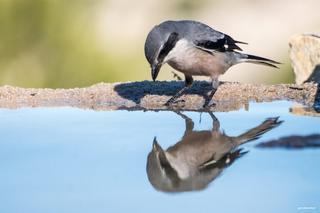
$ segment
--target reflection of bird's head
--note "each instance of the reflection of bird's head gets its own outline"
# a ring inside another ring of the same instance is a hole
[[[163,191],[170,191],[178,185],[179,181],[179,179],[177,173],[172,167],[166,156],[165,152],[158,143],[156,139],[157,138],[154,138],[152,150],[149,154],[148,156],[147,165],[147,172],[150,183],[157,189]]]
[[[201,168],[201,171],[197,172],[197,173],[187,177],[183,178],[180,177],[177,170],[173,166],[174,162],[170,162],[168,155],[170,155],[167,151],[163,150],[157,142],[155,137],[153,144],[152,151],[149,153],[147,161],[147,174],[149,181],[155,189],[165,192],[183,192],[188,191],[201,190],[207,187],[207,186],[214,177],[218,176],[222,168],[217,168],[213,175],[205,169]],[[185,164],[185,166],[191,166],[186,164]],[[183,168],[176,168],[181,170]],[[214,165],[210,170],[215,167]]]

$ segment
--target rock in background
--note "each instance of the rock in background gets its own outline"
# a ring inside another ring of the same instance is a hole
[[[301,84],[307,81],[312,81],[320,83],[320,35],[310,34],[304,34],[300,35],[295,35],[291,38],[289,42],[290,50],[290,57],[293,68],[295,75],[295,80],[297,84]]]

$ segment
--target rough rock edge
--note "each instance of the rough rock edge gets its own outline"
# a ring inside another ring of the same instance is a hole
[[[14,109],[24,107],[75,107],[87,109],[102,110],[117,110],[121,109],[134,110],[171,110],[177,108],[182,110],[199,111],[203,111],[204,94],[209,92],[210,88],[210,83],[205,81],[196,81],[188,93],[180,98],[185,100],[184,104],[179,104],[172,108],[165,107],[164,104],[173,94],[183,86],[183,82],[169,81],[156,82],[144,81],[142,82],[110,83],[100,83],[84,88],[62,89],[47,89],[23,88],[8,86],[4,86],[0,87],[0,107]],[[317,85],[312,83],[306,83],[302,85],[288,84],[269,85],[247,84],[228,82],[223,82],[220,86],[214,97],[216,105],[209,110],[214,111],[231,111],[249,107],[249,102],[268,102],[278,100],[287,100],[297,102],[309,107],[313,105],[317,89]]]
[[[314,81],[320,83],[320,56],[319,52],[320,42],[320,36],[316,34],[305,33],[303,34],[297,34],[292,36],[289,41],[289,54],[294,73],[295,73],[295,81],[297,84],[301,84],[305,82]]]

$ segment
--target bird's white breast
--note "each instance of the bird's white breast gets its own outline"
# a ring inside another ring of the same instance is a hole
[[[184,157],[184,156],[179,155],[177,156],[173,156],[167,152],[166,151],[166,156],[171,165],[175,170],[178,174],[179,178],[184,179],[190,177],[193,172],[192,171],[194,168],[191,167],[188,163]]]
[[[170,51],[164,60],[165,62],[176,59],[177,60],[179,58],[185,57],[186,52],[191,53],[193,52],[191,51],[194,47],[190,42],[185,39],[180,39],[176,44],[174,48]]]
[[[177,70],[185,74],[190,75],[195,75],[206,76],[217,77],[222,74],[230,67],[225,61],[225,54],[216,52],[218,53],[211,54],[199,49],[191,42],[185,39],[180,39],[176,44],[174,48],[169,52],[164,61],[168,63],[172,67]]]

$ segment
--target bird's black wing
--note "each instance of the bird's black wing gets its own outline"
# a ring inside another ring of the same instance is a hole
[[[209,52],[211,53],[215,51],[221,52],[238,50],[242,51],[242,49],[236,44],[238,43],[247,44],[244,42],[236,41],[229,36],[224,34],[225,35],[221,38],[219,38],[214,40],[206,39],[195,40],[194,43],[196,47],[207,52]]]
[[[182,27],[179,28],[182,29],[185,33],[185,37],[186,37],[195,44],[196,47],[203,50],[211,53],[215,51],[223,52],[228,51],[238,50],[242,51],[242,49],[236,44],[247,44],[247,43],[234,40],[231,36],[228,35],[213,29],[207,25],[200,22],[195,21],[191,21],[185,20],[187,21],[180,21],[181,24],[182,22]]]

